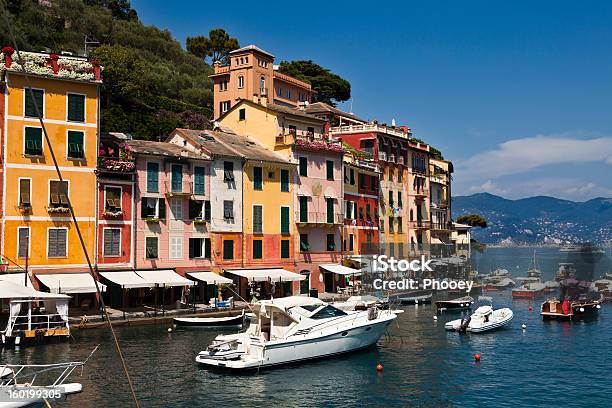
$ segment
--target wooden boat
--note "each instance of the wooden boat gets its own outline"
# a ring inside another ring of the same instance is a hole
[[[403,305],[430,304],[432,300],[432,293],[428,293],[430,294],[421,295],[409,296],[403,295],[405,296],[398,297],[399,302]]]
[[[573,301],[565,300],[562,302],[556,299],[550,299],[541,304],[541,315],[543,319],[571,320],[579,318],[583,318],[597,315],[602,303],[603,299],[595,300],[581,299]]]
[[[474,299],[470,296],[466,296],[455,299],[439,301],[435,302],[438,311],[458,311],[467,310],[471,308],[474,303]]]
[[[178,317],[173,319],[174,325],[178,327],[242,327],[244,320],[244,312],[237,316],[219,317]]]

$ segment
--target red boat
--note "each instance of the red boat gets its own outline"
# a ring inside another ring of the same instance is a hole
[[[528,298],[532,299],[536,297],[544,294],[545,289],[545,285],[539,282],[526,282],[525,284],[517,288],[512,289],[512,294],[513,298]]]

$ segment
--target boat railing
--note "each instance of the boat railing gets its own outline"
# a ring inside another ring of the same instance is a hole
[[[12,316],[9,322],[8,328],[10,333],[14,328],[27,327],[27,330],[31,330],[33,327],[38,329],[43,328],[49,329],[61,327],[67,327],[68,321],[60,314],[35,314],[31,315],[26,315]],[[52,320],[52,318],[59,318],[59,320]]]

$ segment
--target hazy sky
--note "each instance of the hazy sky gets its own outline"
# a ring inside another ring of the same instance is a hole
[[[183,44],[187,36],[206,34],[212,28],[222,27],[245,45],[253,43],[275,55],[277,60],[311,59],[346,78],[352,85],[352,111],[363,118],[410,125],[414,135],[441,149],[446,157],[456,164],[454,195],[485,191],[511,198],[545,194],[579,201],[599,196],[612,197],[612,1],[454,1],[350,2],[316,1],[265,3],[235,1],[229,2],[132,0],[143,23],[166,28]],[[351,102],[340,106],[349,111]]]

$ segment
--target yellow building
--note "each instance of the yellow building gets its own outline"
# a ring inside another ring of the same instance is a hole
[[[87,269],[87,262],[68,208],[69,200],[72,205],[90,257],[93,263],[96,245],[95,223],[96,217],[96,167],[98,144],[100,66],[80,58],[25,52],[21,52],[21,57],[25,60],[26,74],[9,53],[2,55],[0,61],[3,101],[1,109],[3,114],[2,148],[3,182],[2,206],[3,210],[1,247],[3,258],[10,269],[27,264],[33,273],[42,273],[55,271],[68,272]],[[37,113],[36,104],[42,115],[48,137],[64,181],[60,182]],[[29,91],[30,86],[37,103],[33,103]]]

